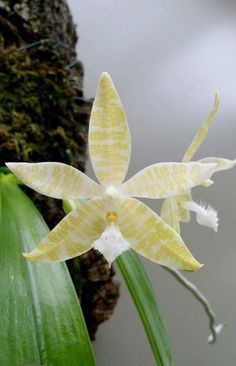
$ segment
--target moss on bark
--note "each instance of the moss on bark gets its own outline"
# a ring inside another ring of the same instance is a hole
[[[76,34],[69,10],[64,0],[46,0],[4,1],[0,0],[0,165],[3,166],[5,161],[27,161],[31,162],[48,161],[57,161],[71,164],[84,172],[86,156],[88,123],[92,102],[83,98],[82,82],[83,78],[83,68],[81,63],[76,61],[75,47],[76,39]],[[90,251],[82,256],[67,262],[78,294],[80,298],[91,338],[94,339],[97,326],[109,317],[113,310],[119,294],[119,286],[113,279],[114,271],[110,270],[102,256],[94,251]],[[26,189],[27,193],[31,196],[51,228],[64,216],[60,201],[48,198]]]

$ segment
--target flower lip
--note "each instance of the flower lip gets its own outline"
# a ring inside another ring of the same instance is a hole
[[[213,208],[205,203],[200,203],[199,206],[196,202],[192,201],[185,201],[180,205],[184,208],[187,209],[196,213],[196,219],[199,224],[210,228],[217,232],[219,223],[218,222],[219,220],[217,215],[217,211]]]
[[[93,248],[97,250],[104,255],[104,256],[108,262],[109,266],[111,266],[112,262],[121,254],[125,251],[127,251],[131,247],[129,243],[122,235],[118,226],[113,223],[110,223],[105,230],[101,235],[93,244]]]

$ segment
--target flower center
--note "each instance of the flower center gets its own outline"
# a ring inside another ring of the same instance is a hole
[[[111,223],[115,223],[117,221],[118,217],[117,213],[115,212],[108,212],[106,215],[107,222],[108,221],[111,225]]]
[[[105,191],[105,196],[108,198],[118,198],[119,194],[118,195],[118,190],[113,186],[108,186]]]

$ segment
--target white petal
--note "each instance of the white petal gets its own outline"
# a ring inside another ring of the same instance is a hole
[[[215,209],[208,205],[204,204],[204,203],[199,205],[196,203],[192,201],[183,201],[181,205],[183,208],[187,209],[196,213],[196,221],[201,225],[211,228],[216,232],[217,232],[218,228],[218,222],[219,220],[217,216],[217,212]]]
[[[130,249],[130,244],[123,237],[117,225],[113,224],[110,224],[105,230],[100,237],[100,238],[95,241],[93,245],[94,249],[95,249],[102,253],[110,265],[117,257],[125,251],[129,249]]]

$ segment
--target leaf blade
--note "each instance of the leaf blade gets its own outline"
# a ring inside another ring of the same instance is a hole
[[[117,258],[116,261],[129,290],[131,296],[133,300],[142,321],[144,327],[152,350],[156,365],[161,366],[172,366],[174,365],[171,354],[167,336],[165,328],[151,283],[139,257],[133,250],[129,250]]]
[[[24,259],[21,252],[31,250],[37,242],[48,233],[48,229],[41,216],[33,204],[16,185],[2,178],[0,182],[1,194],[1,226],[0,249],[0,263],[2,271],[0,278],[0,287],[2,291],[0,302],[1,321],[0,326],[0,346],[1,350],[0,359],[0,364],[5,365],[17,366],[31,363],[38,364],[65,366],[69,365],[94,366],[95,362],[91,346],[79,303],[65,264],[32,264]]]

